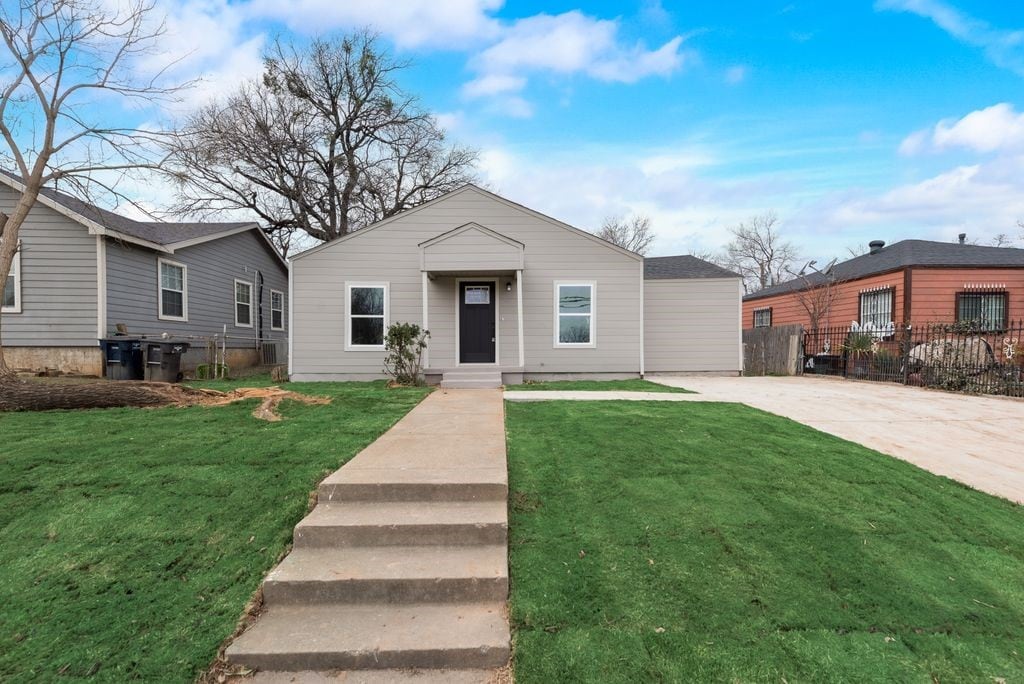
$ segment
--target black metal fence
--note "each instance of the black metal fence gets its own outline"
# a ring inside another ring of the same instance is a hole
[[[883,381],[955,391],[1024,397],[1024,319],[993,328],[989,324],[969,323],[892,324],[881,328],[865,327],[822,328],[803,331],[802,368],[805,374],[837,375],[857,379]]]

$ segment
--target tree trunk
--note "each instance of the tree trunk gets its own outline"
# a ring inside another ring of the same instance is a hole
[[[0,273],[0,294],[12,268],[14,256],[17,250],[20,234],[20,229],[30,210],[35,203],[39,193],[39,182],[37,178],[26,180],[25,190],[19,199],[14,211],[10,216],[0,214]],[[16,381],[16,377],[12,369],[7,366],[3,351],[2,328],[2,322],[0,322],[0,382],[7,382]]]
[[[174,384],[151,382],[69,382],[23,381],[16,379],[0,380],[0,411],[37,411],[59,409],[83,409],[129,407],[151,407],[173,405],[188,405],[200,403],[213,397],[224,396],[221,392],[202,390]]]

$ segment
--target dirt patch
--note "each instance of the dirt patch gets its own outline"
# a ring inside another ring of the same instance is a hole
[[[203,390],[207,392],[216,392],[205,405],[215,406],[225,405],[250,399],[262,399],[262,403],[251,413],[255,418],[272,422],[278,422],[283,419],[277,411],[281,402],[287,399],[309,405],[323,405],[331,403],[329,398],[306,395],[276,387],[260,388],[239,388],[226,393],[209,390]]]

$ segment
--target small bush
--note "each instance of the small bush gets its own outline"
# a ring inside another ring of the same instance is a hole
[[[412,323],[396,323],[389,326],[386,336],[385,343],[386,356],[384,362],[384,372],[400,385],[423,385],[423,379],[421,375],[423,350],[427,347],[427,341],[430,336],[429,331],[421,329],[419,325]]]

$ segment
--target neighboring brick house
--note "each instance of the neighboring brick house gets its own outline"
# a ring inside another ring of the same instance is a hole
[[[917,240],[905,240],[887,246],[881,241],[872,242],[870,252],[835,265],[829,274],[832,279],[830,306],[820,307],[819,327],[849,326],[853,322],[883,326],[892,323],[952,323],[960,321],[980,321],[985,328],[998,331],[1010,321],[1024,318],[1024,249]],[[828,279],[819,272],[745,295],[743,299],[743,328],[797,324],[812,327],[808,306],[823,299],[820,295]]]

